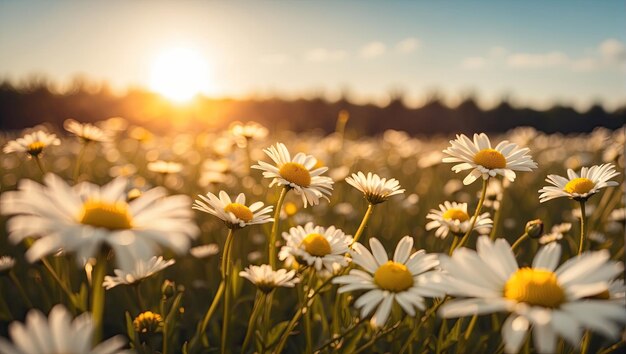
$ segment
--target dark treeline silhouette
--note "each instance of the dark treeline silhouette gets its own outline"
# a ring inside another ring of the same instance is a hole
[[[564,133],[589,132],[597,127],[615,129],[624,125],[626,117],[626,106],[609,113],[598,103],[585,112],[579,112],[570,107],[558,106],[542,111],[529,108],[517,108],[504,100],[492,109],[484,110],[479,107],[474,98],[469,97],[456,107],[448,107],[436,95],[420,108],[406,108],[401,95],[396,95],[387,106],[381,107],[372,104],[358,105],[344,99],[332,102],[320,98],[291,100],[275,99],[254,99],[240,100],[197,97],[192,103],[181,105],[174,104],[153,93],[140,89],[131,89],[124,96],[113,95],[106,85],[90,86],[81,81],[62,94],[54,92],[44,80],[32,80],[22,85],[15,85],[7,81],[0,84],[0,130],[17,130],[33,126],[44,122],[60,127],[65,119],[73,118],[83,122],[95,122],[109,117],[120,116],[154,130],[210,130],[223,128],[233,121],[257,121],[272,129],[288,129],[298,132],[320,129],[325,132],[334,132],[338,112],[346,109],[350,114],[349,129],[357,134],[375,135],[387,129],[403,130],[413,134],[422,135],[485,132],[502,132],[518,126],[530,126],[547,133],[559,132]]]

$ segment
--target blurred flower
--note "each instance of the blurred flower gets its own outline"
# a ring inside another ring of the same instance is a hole
[[[339,293],[361,290],[368,291],[355,301],[355,307],[360,309],[361,318],[367,317],[373,310],[377,309],[371,320],[372,326],[381,327],[386,323],[394,303],[398,304],[406,314],[412,317],[416,314],[415,308],[425,310],[424,297],[443,297],[444,293],[435,286],[432,286],[440,276],[438,271],[432,271],[439,263],[435,254],[426,254],[424,250],[420,250],[412,254],[413,238],[409,236],[404,236],[396,247],[393,260],[389,260],[385,249],[378,239],[372,237],[369,242],[372,252],[358,242],[354,244],[351,253],[353,262],[365,270],[352,269],[349,274],[335,278],[332,283],[340,284]]]
[[[589,233],[588,238],[592,241],[598,243],[603,243],[607,241],[606,236],[602,233],[597,231],[593,231]]]
[[[127,179],[117,178],[102,187],[86,182],[70,187],[59,177],[53,174],[47,174],[44,178],[44,186],[29,180],[21,180],[18,191],[5,192],[0,197],[0,209],[4,215],[14,215],[7,223],[10,242],[17,243],[28,237],[37,238],[26,254],[27,261],[33,262],[49,254],[62,250],[66,252],[75,252],[77,261],[97,256],[103,245],[110,246],[115,253],[117,264],[124,270],[132,269],[137,259],[153,255],[159,245],[167,247],[182,255],[189,249],[190,240],[196,237],[199,230],[191,218],[190,201],[188,197],[181,195],[167,197],[164,188],[155,188],[146,192],[135,200],[127,203],[125,189],[127,185]]]
[[[153,172],[165,174],[174,174],[179,172],[183,170],[183,165],[179,163],[167,161],[159,160],[157,161],[151,162],[147,164],[147,169]]]
[[[282,247],[279,253],[279,258],[282,262],[291,255],[295,257],[299,264],[306,264],[313,267],[318,271],[322,271],[322,267],[333,273],[339,269],[348,265],[348,260],[344,255],[348,253],[349,247],[352,242],[352,237],[346,234],[341,230],[331,226],[326,229],[320,226],[312,226],[315,225],[311,222],[303,226],[292,227],[289,231],[282,234],[283,239],[286,241],[286,245]]]
[[[461,181],[457,179],[449,179],[444,186],[443,191],[446,195],[451,195],[463,189],[463,185]]]
[[[218,160],[205,160],[202,165],[202,170],[201,175],[198,182],[201,186],[206,186],[212,183],[226,183],[229,177],[228,173],[230,166],[228,160],[224,159]]]
[[[64,123],[64,128],[69,132],[75,135],[81,139],[86,142],[92,141],[99,142],[108,142],[111,140],[110,136],[101,129],[89,123],[80,123],[75,120],[71,119],[67,119]]]
[[[150,311],[145,311],[137,316],[133,321],[133,326],[136,331],[141,334],[149,334],[156,333],[162,330],[164,323],[161,315],[154,313]]]
[[[244,271],[239,272],[240,276],[249,280],[260,290],[265,293],[270,293],[275,287],[294,287],[296,283],[300,283],[300,279],[296,276],[296,272],[293,270],[288,271],[285,269],[281,269],[274,271],[270,265],[264,264],[265,265],[258,266],[252,265],[245,268]]]
[[[219,246],[215,243],[211,243],[213,244],[209,244],[197,246],[190,249],[190,254],[194,257],[199,259],[204,258],[206,258],[219,253]]]
[[[534,219],[536,220],[531,220],[526,223],[525,228],[525,233],[531,238],[535,239],[540,238],[544,230],[544,224],[542,220],[540,219]],[[571,228],[571,223],[570,226]]]
[[[426,230],[430,230],[437,228],[434,236],[445,239],[450,231],[456,236],[461,236],[467,232],[471,224],[472,220],[467,211],[467,203],[447,202],[439,205],[439,210],[432,208],[426,218],[432,220],[426,224]],[[474,227],[479,233],[488,233],[492,226],[492,221],[489,217],[489,213],[483,213],[477,217]]]
[[[468,185],[472,183],[479,177],[486,179],[490,177],[494,177],[498,174],[503,176],[513,182],[516,176],[515,171],[530,171],[538,166],[527,153],[531,150],[527,148],[519,148],[517,144],[503,141],[494,148],[491,147],[490,141],[486,134],[483,133],[479,134],[474,134],[474,139],[473,143],[466,135],[457,135],[457,139],[450,141],[451,146],[444,150],[443,152],[451,157],[443,158],[443,162],[450,163],[461,162],[451,168],[456,173],[466,170],[472,169],[471,173],[463,180],[464,185]]]
[[[556,175],[549,175],[545,180],[554,186],[545,186],[539,190],[540,195],[539,198],[541,203],[560,197],[567,197],[579,201],[585,201],[594,194],[600,191],[600,189],[613,186],[619,186],[618,182],[608,180],[618,175],[613,164],[604,164],[599,166],[583,167],[580,172],[580,176],[571,169],[567,170],[568,178]]]
[[[259,140],[265,138],[268,134],[268,130],[262,125],[256,122],[251,121],[244,124],[240,122],[234,122],[231,124],[229,129],[232,134],[236,137],[248,139],[257,139]]]
[[[613,210],[609,216],[609,220],[614,221],[622,221],[626,220],[626,208],[621,208]]]
[[[626,322],[626,311],[621,304],[610,301],[585,299],[588,295],[598,294],[607,289],[608,283],[624,270],[622,263],[610,261],[608,251],[588,252],[570,259],[557,269],[561,254],[561,246],[554,242],[541,248],[535,256],[531,267],[520,268],[508,243],[502,238],[493,242],[485,235],[477,240],[477,251],[466,248],[457,249],[451,258],[444,255],[440,257],[442,269],[447,273],[443,283],[449,295],[466,298],[446,302],[438,311],[443,318],[493,313],[502,311],[511,313],[502,326],[502,334],[506,353],[517,353],[524,342],[528,331],[532,329],[535,348],[540,353],[552,353],[556,351],[557,335],[561,336],[573,346],[579,345],[584,329],[596,330],[606,336],[616,338],[620,333],[614,322]]]
[[[32,310],[27,313],[25,325],[15,321],[9,325],[9,333],[14,344],[9,343],[5,338],[0,337],[0,353],[31,354],[82,353],[86,354],[95,353],[101,354],[126,353],[123,349],[127,341],[120,336],[111,338],[92,348],[93,323],[90,313],[84,313],[73,320],[71,314],[61,305],[57,305],[51,310],[47,319],[39,310]]]
[[[7,256],[1,256],[0,259],[0,274],[3,274],[9,271],[13,268],[15,264],[15,260],[13,257]]]
[[[262,161],[258,161],[259,164],[251,167],[264,171],[262,175],[266,178],[273,178],[270,187],[276,184],[280,186],[287,186],[294,189],[297,194],[301,194],[305,209],[307,204],[318,205],[320,197],[328,200],[328,196],[331,194],[333,181],[330,177],[320,176],[329,169],[324,167],[313,169],[317,162],[315,157],[301,153],[296,154],[292,161],[290,154],[285,145],[277,142],[276,146],[272,146],[264,151],[276,164],[275,166]]]
[[[8,142],[3,148],[3,152],[6,154],[16,152],[24,152],[33,157],[39,157],[48,146],[56,145],[60,145],[60,141],[55,134],[49,134],[41,130],[32,133],[27,134],[20,138]]]
[[[339,203],[335,205],[333,209],[336,214],[339,215],[346,216],[350,216],[354,215],[354,208],[351,203],[344,202],[343,203]]]
[[[500,204],[503,197],[503,192],[504,190],[503,183],[498,179],[493,178],[490,182],[487,187],[484,203],[483,205],[492,209],[497,210],[500,208]],[[477,196],[480,197],[480,195]]]
[[[211,214],[221,219],[231,229],[244,227],[250,225],[267,223],[273,221],[269,214],[273,211],[273,206],[268,206],[264,208],[264,202],[256,202],[249,206],[246,206],[246,196],[241,192],[233,202],[226,192],[220,190],[219,197],[209,192],[206,196],[198,195],[201,200],[195,200],[192,208],[204,212]]]
[[[119,177],[129,177],[133,175],[137,172],[137,168],[132,164],[125,164],[123,165],[118,165],[112,166],[109,170],[109,176],[114,177],[112,178]]]
[[[570,230],[573,224],[569,223],[562,223],[555,225],[551,228],[551,232],[540,237],[538,242],[543,245],[563,239],[563,234]]]
[[[130,130],[129,137],[142,143],[148,142],[154,138],[153,134],[151,132],[144,128],[139,126],[135,126]]]
[[[378,204],[383,202],[393,195],[403,194],[405,190],[400,188],[399,182],[393,178],[387,180],[369,172],[366,177],[363,172],[359,171],[357,174],[353,174],[349,177],[345,179],[346,182],[363,193],[366,200],[371,204]]]
[[[102,286],[108,290],[119,285],[130,285],[141,281],[174,264],[175,260],[174,259],[164,260],[162,256],[157,257],[153,256],[148,261],[142,260],[137,260],[133,269],[129,271],[125,271],[120,269],[114,269],[115,276],[105,276]]]

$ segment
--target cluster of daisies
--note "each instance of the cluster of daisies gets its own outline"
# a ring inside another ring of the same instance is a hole
[[[494,225],[491,214],[482,211],[490,181],[497,181],[500,176],[513,183],[517,172],[527,172],[537,168],[527,149],[505,140],[493,147],[486,134],[475,134],[473,139],[459,134],[444,151],[443,162],[454,163],[453,172],[470,171],[463,181],[466,186],[480,179],[484,185],[476,208],[471,213],[467,202],[445,201],[428,213],[425,228],[440,238],[454,237],[448,255],[415,250],[412,236],[402,237],[391,256],[377,237],[359,243],[375,206],[404,193],[398,180],[358,171],[344,180],[361,193],[369,206],[358,229],[351,235],[332,225],[322,226],[310,221],[280,233],[280,215],[287,193],[299,195],[305,208],[317,206],[322,199],[329,201],[335,181],[324,174],[328,171],[314,156],[300,153],[293,156],[282,142],[263,150],[273,163],[261,161],[251,166],[281,189],[276,206],[267,206],[261,201],[249,202],[243,192],[231,197],[226,191],[201,195],[194,202],[186,195],[167,196],[165,188],[156,187],[137,194],[130,193],[128,180],[120,176],[101,187],[85,181],[71,185],[55,174],[44,174],[43,185],[29,180],[21,180],[17,190],[0,195],[0,213],[10,216],[7,227],[10,242],[27,244],[26,259],[30,262],[44,261],[48,255],[73,254],[80,268],[95,269],[112,260],[116,267],[112,276],[95,270],[89,275],[95,295],[119,285],[134,285],[176,263],[161,256],[166,248],[180,255],[189,252],[199,257],[220,252],[216,244],[190,248],[199,233],[191,210],[207,213],[221,219],[228,234],[222,249],[221,284],[188,347],[194,350],[207,345],[203,340],[213,312],[222,302],[222,352],[227,351],[232,289],[229,282],[235,261],[231,252],[238,230],[254,225],[273,224],[267,239],[267,264],[249,265],[238,274],[258,287],[256,304],[250,320],[250,326],[270,325],[262,312],[271,311],[274,289],[302,287],[307,293],[295,315],[279,337],[275,351],[280,353],[299,319],[325,286],[338,285],[335,301],[347,301],[340,294],[351,293],[358,316],[377,328],[388,327],[394,307],[411,318],[433,306],[429,299],[438,299],[438,314],[445,318],[500,313],[509,314],[501,327],[505,352],[518,353],[530,334],[537,352],[555,352],[559,337],[575,347],[580,346],[587,329],[616,339],[626,319],[623,281],[617,279],[623,272],[623,263],[612,260],[607,250],[584,252],[584,202],[605,187],[617,186],[615,165],[609,164],[582,168],[580,174],[568,169],[567,177],[548,175],[546,181],[552,185],[540,189],[540,203],[564,196],[581,203],[581,234],[579,254],[561,263],[561,246],[554,241],[571,228],[571,224],[557,225],[546,235],[530,266],[518,264],[514,248],[505,239],[487,235]],[[10,353],[81,352],[113,353],[121,351],[126,342],[118,337],[99,343],[102,307],[91,307],[93,316],[83,314],[74,320],[60,304],[51,311],[47,320],[36,309],[29,313],[25,326],[15,322],[9,329],[14,344],[0,337],[0,351]],[[57,136],[39,131],[6,144],[4,153],[24,152],[37,160],[48,146],[61,144]],[[85,142],[108,142],[111,138],[96,126],[68,121],[65,128]],[[137,317],[135,326],[140,332],[164,327],[161,316],[148,311]],[[244,147],[250,139],[268,134],[261,126],[235,126]],[[167,173],[182,168],[160,160],[151,165],[149,170]],[[1,258],[0,270],[13,268],[14,260]],[[465,246],[473,232],[477,233],[475,250]],[[70,333],[81,339],[77,342],[65,340]],[[537,230],[529,226],[524,237]]]

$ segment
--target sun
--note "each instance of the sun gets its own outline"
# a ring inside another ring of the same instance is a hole
[[[164,96],[176,102],[185,102],[190,100],[199,93],[205,93],[209,91],[210,81],[209,62],[199,53],[189,48],[180,47],[166,50],[162,52],[156,57],[151,69],[150,80],[150,88]]]

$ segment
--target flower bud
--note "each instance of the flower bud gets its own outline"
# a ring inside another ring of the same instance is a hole
[[[534,238],[535,239],[539,238],[543,235],[544,225],[543,221],[539,219],[535,219],[535,220],[528,221],[525,227],[525,233],[527,233],[530,238]]]
[[[162,294],[165,299],[168,299],[172,297],[176,294],[176,288],[175,283],[169,280],[165,280],[162,285],[161,290]]]
[[[150,311],[147,311],[142,313],[135,318],[133,322],[134,329],[141,334],[151,334],[160,331],[163,325],[163,321],[162,317],[158,314],[154,313]]]

